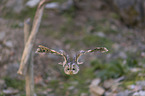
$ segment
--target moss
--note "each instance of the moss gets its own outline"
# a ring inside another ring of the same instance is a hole
[[[145,80],[144,76],[140,76],[137,74],[143,73],[145,72],[141,71],[139,72],[128,72],[128,73],[124,75],[126,77],[124,81],[122,82],[122,86],[126,89],[127,89],[129,85],[137,84],[135,83],[138,81],[144,81]]]
[[[117,78],[121,76],[126,75],[129,70],[127,65],[123,65],[122,62],[124,61],[117,59],[119,60],[110,61],[112,62],[102,64],[102,62],[98,62],[98,60],[95,60],[91,62],[92,67],[93,65],[94,70],[98,70],[99,71],[97,75],[99,77],[103,80],[111,78]]]
[[[0,96],[5,96],[4,93],[0,93]]]
[[[15,88],[20,90],[24,90],[25,86],[24,87],[25,83],[23,80],[13,79],[9,77],[5,77],[4,79],[7,86],[8,87],[10,87]]]
[[[26,94],[24,93],[19,96],[26,96]]]
[[[130,67],[139,67],[138,62],[136,59],[128,58],[127,58],[126,62],[127,60],[126,64]]]
[[[19,24],[13,23],[15,24],[10,25],[12,26],[10,27],[15,29],[16,28],[20,28]]]
[[[54,86],[52,87],[57,87],[59,82],[58,80],[54,80],[50,81],[50,84]]]
[[[109,21],[105,18],[104,18],[100,20],[95,21],[97,20],[92,19],[88,19],[87,25],[85,26],[90,27],[90,25],[93,29],[92,28],[91,33],[96,32],[104,32],[106,34],[117,34],[118,32],[118,31],[111,28],[111,26],[110,22],[107,22]],[[87,30],[87,29],[86,28],[86,30]]]
[[[73,33],[73,29],[76,27],[72,17],[66,17],[67,21],[65,22],[64,23],[60,28],[61,33],[64,34],[69,33]]]
[[[110,16],[115,19],[118,19],[118,21],[121,17],[120,18],[119,14],[115,13],[111,13]]]
[[[133,81],[127,81],[122,84],[127,87],[129,85],[135,84],[135,82]]]
[[[116,30],[112,29],[110,25],[97,25],[96,27],[95,25],[95,29],[97,32],[101,32],[100,31],[105,33],[106,34],[110,34],[111,33],[115,34],[118,33]]]
[[[71,18],[69,17],[74,18],[76,15],[76,10],[75,6],[71,6],[71,7],[66,10],[65,10],[62,12],[63,16],[67,17],[65,18]]]
[[[77,48],[77,45],[79,45],[79,40],[73,40],[67,39],[62,43],[69,45],[70,45],[71,48]]]
[[[104,68],[104,64],[103,64],[98,60],[97,59],[92,61],[91,62],[92,67],[93,65],[93,70],[103,70]]]
[[[106,23],[108,21],[107,18],[103,18],[99,20],[98,19],[97,23],[102,24]]]
[[[13,13],[11,10],[3,9],[3,13],[2,17],[6,18],[7,19],[15,19],[24,20],[26,18],[32,18],[30,19],[34,18],[35,13],[36,11],[36,7],[34,8],[27,8],[24,10],[23,10],[19,13]]]

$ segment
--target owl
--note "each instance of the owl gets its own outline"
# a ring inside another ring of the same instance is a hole
[[[40,45],[39,45],[35,53],[41,53],[39,54],[44,53],[50,53],[59,55],[63,57],[64,59],[64,61],[57,64],[61,64],[63,66],[65,74],[70,75],[77,74],[79,71],[79,65],[84,63],[82,62],[80,62],[78,61],[80,56],[86,54],[87,53],[96,52],[94,51],[99,51],[103,53],[108,51],[107,48],[103,47],[96,47],[95,49],[91,50],[84,51],[84,50],[79,51],[73,58],[72,61],[69,56],[70,55],[68,55],[62,50],[59,51],[59,52],[48,48],[44,46]]]

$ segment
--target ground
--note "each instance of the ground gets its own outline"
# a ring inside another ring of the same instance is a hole
[[[106,93],[109,92],[113,94],[116,94],[125,90],[129,90],[133,92],[137,90],[144,90],[144,86],[141,87],[141,89],[132,89],[127,87],[131,85],[137,86],[136,82],[144,80],[144,67],[145,47],[144,43],[145,41],[144,37],[145,33],[143,28],[141,29],[135,28],[133,27],[129,28],[122,23],[120,19],[119,15],[112,11],[107,4],[102,1],[98,0],[91,2],[85,0],[79,4],[80,8],[76,9],[72,8],[66,11],[55,10],[45,9],[38,34],[35,43],[33,50],[34,55],[35,85],[35,91],[38,96],[79,96],[83,94],[87,94],[85,96],[87,96],[91,94],[89,86],[92,81],[96,78],[100,78],[102,80],[99,86],[103,87],[105,90]],[[20,92],[15,96],[24,96],[25,93],[24,88],[24,76],[17,76],[17,70],[19,66],[24,46],[23,22],[28,16],[33,20],[34,15],[36,8],[27,8],[19,14],[10,13],[11,17],[7,14],[1,15],[0,20],[0,48],[1,52],[0,59],[0,80],[4,81],[3,85],[0,89],[4,90],[5,89],[12,88]],[[52,55],[39,55],[34,53],[37,48],[39,44],[46,46],[52,49],[58,50],[63,49],[71,55],[75,53],[80,50],[86,50],[94,48],[98,46],[102,46],[107,47],[109,51],[104,54],[98,53],[88,54],[82,57],[83,65],[80,65],[80,71],[77,75],[69,76],[64,74],[62,66],[57,64],[58,63],[63,60],[63,59],[58,56]],[[122,81],[117,81],[120,83],[115,90],[115,91],[109,87],[108,89],[105,89],[103,83],[107,80],[115,80],[121,77],[124,77]],[[3,92],[0,90],[0,95],[3,96]]]

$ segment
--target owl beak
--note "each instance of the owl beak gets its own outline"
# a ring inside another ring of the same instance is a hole
[[[70,71],[69,74],[72,75],[73,73],[73,71]]]

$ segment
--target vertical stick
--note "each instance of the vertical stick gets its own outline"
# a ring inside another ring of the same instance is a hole
[[[29,18],[25,20],[24,21],[24,45],[26,45],[26,43],[29,37],[30,33],[30,18]]]
[[[26,72],[25,79],[26,83],[25,81],[26,85],[26,96],[34,96],[34,79],[33,75],[34,77],[33,72],[33,56],[31,51],[30,56],[30,58],[28,60],[28,66],[26,67],[28,67]],[[30,31],[30,18],[24,21],[24,42],[26,46],[26,43],[29,37]]]
[[[25,45],[25,46],[21,60],[19,69],[17,73],[21,75],[25,75],[26,74],[27,66],[28,59],[30,58],[30,54],[31,52],[35,41],[36,35],[38,32],[38,31],[40,24],[43,12],[44,6],[45,1],[46,1],[48,0],[43,0],[41,1],[40,2],[37,9],[33,22],[33,24],[30,35]]]

